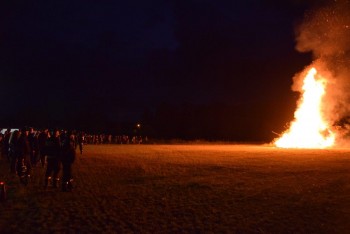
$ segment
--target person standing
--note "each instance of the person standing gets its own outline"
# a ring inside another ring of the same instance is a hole
[[[20,182],[26,185],[28,184],[31,172],[31,167],[30,154],[31,148],[28,140],[29,130],[29,129],[25,127],[21,129],[21,134],[18,140],[17,148],[18,150],[17,169],[17,173],[20,178]]]
[[[72,180],[73,182],[72,173],[72,164],[74,163],[76,155],[75,148],[74,136],[75,135],[70,132],[66,132],[64,136],[62,142],[61,158],[62,166],[62,191],[71,191],[72,189]]]
[[[77,142],[79,146],[80,154],[84,153],[83,152],[84,135],[84,132],[79,132],[77,135]]]
[[[40,132],[40,134],[38,136],[38,146],[40,161],[43,168],[45,164],[45,162],[46,153],[45,148],[46,142],[49,136],[49,132],[47,128]]]
[[[39,144],[39,139],[38,139],[40,132],[41,131],[36,131],[34,135],[33,143],[34,157],[33,156],[35,165],[37,165],[40,160]]]
[[[11,134],[11,129],[7,129],[5,132],[5,133],[3,137],[3,142],[2,151],[3,155],[2,156],[8,159],[10,159],[9,156],[9,141]]]
[[[20,136],[20,132],[17,130],[16,130],[11,134],[9,142],[9,148],[10,166],[10,172],[14,174],[16,173],[16,166],[18,159],[18,140]]]
[[[33,128],[31,126],[29,129],[28,139],[30,148],[30,157],[31,165],[35,167],[36,163],[35,154],[35,133]]]
[[[52,175],[52,186],[57,189],[57,185],[59,180],[58,174],[59,176],[60,166],[60,139],[59,137],[60,133],[58,130],[54,130],[51,135],[51,136],[47,138],[45,145],[45,149],[47,160],[47,166],[45,174],[45,182],[44,187],[47,188],[49,181]]]

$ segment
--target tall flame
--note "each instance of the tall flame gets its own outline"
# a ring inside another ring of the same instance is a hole
[[[322,77],[318,76],[319,79],[315,79],[317,72],[316,68],[311,68],[304,79],[302,90],[302,96],[299,102],[300,103],[294,114],[294,121],[290,124],[290,129],[285,132],[280,138],[275,141],[275,145],[278,147],[287,148],[324,148],[332,146],[335,140],[335,134],[329,129],[329,125],[323,118],[321,108],[322,102],[322,98],[325,93],[325,81]]]

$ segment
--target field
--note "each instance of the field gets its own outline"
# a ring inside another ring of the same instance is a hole
[[[9,173],[8,164],[4,158],[0,162],[0,179],[6,182],[8,195],[8,199],[0,204],[0,233],[350,233],[350,149],[314,150],[289,150],[259,145],[107,145],[93,146],[87,145],[83,155],[78,154],[74,167],[75,189],[71,192],[65,192],[52,188],[45,190],[43,186],[44,168],[38,167],[34,168],[32,182],[27,186],[21,185],[17,177]]]

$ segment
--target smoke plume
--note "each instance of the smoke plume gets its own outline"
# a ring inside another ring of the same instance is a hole
[[[320,7],[317,9],[306,13],[304,21],[296,30],[296,40],[297,42],[296,49],[301,52],[312,52],[314,59],[312,66],[316,67],[320,74],[327,79],[327,85],[326,96],[324,100],[325,105],[324,110],[325,116],[331,123],[335,124],[345,119],[350,120],[350,0],[333,0],[329,5]],[[297,75],[294,79],[293,91],[300,89],[300,79],[301,75]]]

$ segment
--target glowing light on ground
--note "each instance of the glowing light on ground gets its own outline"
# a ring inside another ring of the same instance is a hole
[[[318,75],[316,68],[311,68],[303,81],[302,94],[298,107],[294,114],[294,120],[291,124],[289,129],[278,139],[275,142],[275,146],[283,148],[323,148],[330,147],[334,144],[335,138],[335,134],[330,130],[329,125],[324,119],[322,115],[322,98],[325,93],[325,79]]]

